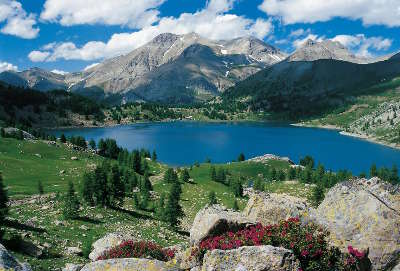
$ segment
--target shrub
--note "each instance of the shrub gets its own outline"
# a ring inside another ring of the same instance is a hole
[[[314,224],[302,225],[298,218],[291,218],[278,224],[265,226],[258,224],[236,232],[229,232],[219,236],[211,237],[202,241],[199,246],[199,248],[192,251],[192,256],[202,258],[207,251],[217,249],[226,250],[235,249],[244,246],[254,246],[269,245],[277,247],[283,247],[292,251],[296,257],[300,262],[301,270],[305,271],[318,270],[359,270],[355,267],[366,258],[366,254],[351,247],[348,254],[342,254],[338,248],[330,247],[327,240],[328,233],[320,227]]]
[[[164,249],[160,246],[154,243],[150,242],[142,241],[138,242],[130,241],[125,241],[118,246],[111,249],[107,251],[101,256],[96,260],[102,260],[118,258],[149,258],[162,261],[168,261],[175,257],[175,251],[171,249]]]

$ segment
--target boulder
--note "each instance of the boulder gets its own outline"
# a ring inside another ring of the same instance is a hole
[[[369,248],[369,257],[373,266],[373,270],[386,270],[396,264],[400,257],[400,192],[396,187],[382,181],[378,178],[370,179],[356,179],[338,184],[329,191],[324,200],[317,209],[315,218],[318,223],[326,227],[330,233],[330,242],[345,251],[349,245],[361,249],[365,249]]]
[[[0,270],[9,271],[32,271],[29,265],[27,264],[22,264],[17,261],[15,257],[10,254],[2,244],[0,244]]]
[[[297,217],[301,218],[307,215],[310,209],[309,205],[307,204],[306,200],[284,194],[267,193],[259,192],[255,192],[250,195],[250,198],[246,207],[243,211],[243,214],[251,221],[255,223],[260,223],[264,225],[276,224],[283,220],[293,217]]]
[[[70,256],[77,255],[82,255],[82,249],[81,249],[78,247],[67,247],[65,250],[65,254],[68,255],[72,255]]]
[[[297,271],[300,267],[298,262],[290,250],[268,246],[254,246],[250,247],[243,247],[232,250],[213,250],[206,253],[204,257],[202,271],[230,271],[234,270],[247,271]]]
[[[175,247],[175,256],[171,261],[175,264],[181,269],[185,270],[189,270],[193,268],[201,266],[201,262],[199,258],[200,257],[192,256],[192,252],[195,248],[196,247],[191,247],[187,248],[179,247],[177,250]]]
[[[64,271],[80,271],[83,267],[83,265],[75,264],[67,263],[65,267],[61,270]]]
[[[89,254],[89,258],[93,261],[97,260],[98,256],[99,257],[107,251],[114,247],[118,246],[125,241],[132,240],[136,239],[134,237],[128,234],[120,233],[109,233],[104,237],[98,240],[92,244],[93,249],[91,253]]]
[[[190,230],[190,240],[191,244],[197,244],[206,238],[215,235],[219,235],[228,231],[233,231],[241,229],[247,226],[252,224],[248,219],[244,217],[241,213],[226,209],[225,207],[218,205],[213,205],[211,206],[207,206],[198,212],[195,218],[191,229]]]
[[[391,270],[393,271],[400,271],[400,263]]]
[[[103,260],[90,263],[84,266],[80,271],[116,271],[114,270],[123,271],[176,271],[180,270],[172,264],[163,262],[156,260],[144,259],[128,258],[123,259],[119,259]]]

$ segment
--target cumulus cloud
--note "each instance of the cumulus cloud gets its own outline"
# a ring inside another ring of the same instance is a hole
[[[1,62],[0,60],[0,73],[6,71],[18,71],[18,67],[10,63],[6,62]]]
[[[29,53],[28,58],[33,62],[40,62],[45,61],[50,54],[50,52],[34,51],[33,51]]]
[[[107,42],[93,41],[87,43],[81,47],[77,47],[74,43],[70,42],[51,44],[47,49],[43,48],[41,52],[49,55],[38,61],[55,61],[59,59],[71,60],[75,59],[88,61],[108,58],[127,53],[145,44],[161,33],[185,34],[195,32],[202,36],[215,40],[224,39],[230,39],[249,35],[264,39],[273,29],[272,21],[261,19],[253,20],[246,17],[228,13],[233,8],[234,0],[209,0],[205,8],[194,13],[184,13],[177,17],[162,17],[157,24],[147,26],[136,32],[114,34]]]
[[[363,34],[356,35],[338,35],[331,40],[337,41],[349,48],[355,51],[356,54],[363,57],[373,57],[373,53],[371,53],[370,49],[377,51],[386,51],[391,47],[393,40],[381,37],[367,37]]]
[[[50,72],[57,74],[62,75],[68,74],[66,73],[69,73],[61,70],[60,70],[55,69]]]
[[[101,63],[94,63],[92,64],[91,64],[85,67],[83,70],[86,71],[100,64]]]
[[[36,23],[36,19],[34,14],[28,14],[22,7],[21,3],[13,0],[0,0],[0,24],[5,23],[0,30],[3,34],[13,35],[22,38],[27,39],[31,39],[36,38],[39,32],[39,28],[35,28]]]
[[[333,18],[338,17],[346,18],[354,20],[360,19],[366,25],[372,25],[374,24],[390,26],[391,27],[400,26],[400,1],[396,0],[359,0],[355,1],[341,0],[325,0],[321,1],[311,0],[263,0],[265,1],[258,7],[269,15],[280,17],[285,24],[304,23],[314,23],[320,21],[327,21]]]
[[[124,25],[133,28],[139,28],[150,25],[159,20],[158,19],[159,12],[156,8],[160,6],[166,0],[104,0],[100,1],[96,0],[70,0],[66,1],[54,0],[47,0],[44,5],[44,9],[41,15],[41,19],[54,22],[58,22],[65,26],[84,24]]]
[[[307,36],[297,39],[295,39],[292,43],[293,47],[297,49],[303,46],[308,40],[312,40],[315,41],[320,42],[324,40],[324,36],[320,36],[313,34],[308,34]]]

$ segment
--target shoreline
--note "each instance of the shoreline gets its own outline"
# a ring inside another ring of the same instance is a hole
[[[301,123],[294,123],[290,125],[292,126],[298,127],[315,128],[339,131],[338,132],[340,135],[347,136],[367,141],[371,143],[372,143],[385,146],[390,148],[395,149],[400,151],[400,145],[396,145],[395,143],[389,143],[382,141],[379,140],[373,137],[363,134],[358,134],[344,131],[342,128],[334,125],[316,125]]]

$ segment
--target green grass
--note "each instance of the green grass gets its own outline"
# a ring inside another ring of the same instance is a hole
[[[14,139],[8,139],[0,138],[0,171],[2,171],[6,186],[8,185],[9,195],[14,196],[32,195],[38,193],[38,182],[41,181],[44,187],[45,193],[54,192],[61,192],[66,190],[68,182],[72,181],[78,186],[84,172],[88,171],[103,160],[99,156],[89,153],[76,151],[69,149],[61,144],[57,147],[49,145],[41,141],[18,141]],[[78,157],[76,161],[71,160],[71,157]],[[64,169],[65,173],[61,174]]]
[[[84,263],[89,260],[79,256],[67,256],[64,252],[66,247],[83,247],[85,243],[90,243],[111,232],[121,231],[131,233],[137,240],[151,240],[163,246],[173,245],[187,240],[187,236],[170,228],[167,224],[154,218],[154,213],[135,209],[131,198],[126,198],[124,205],[118,210],[107,208],[91,207],[83,205],[80,213],[81,219],[70,221],[64,221],[62,215],[62,208],[63,204],[62,195],[53,192],[65,192],[69,180],[75,182],[78,192],[83,173],[102,161],[101,157],[89,153],[70,150],[63,145],[59,147],[53,146],[41,141],[18,141],[14,139],[1,139],[0,144],[0,169],[3,173],[5,183],[12,199],[20,199],[19,203],[11,205],[9,218],[11,222],[6,229],[5,239],[9,240],[13,236],[25,236],[23,240],[29,240],[41,245],[49,244],[49,256],[38,259],[13,251],[20,260],[29,262],[34,270],[59,270],[67,263]],[[181,202],[186,216],[182,219],[181,231],[189,231],[196,213],[208,203],[208,195],[209,191],[215,191],[219,203],[231,208],[235,200],[235,196],[228,186],[210,180],[210,164],[205,163],[188,171],[194,183],[186,183],[182,185],[183,191]],[[243,177],[244,184],[260,175],[265,176],[270,165],[278,169],[288,170],[289,163],[280,161],[270,161],[266,164],[251,162],[233,163],[213,165],[217,168],[223,167],[229,171],[232,177]],[[307,187],[302,184],[294,183],[278,182],[266,184],[268,192],[284,192],[294,195],[302,195],[307,196]],[[154,189],[158,195],[169,190],[169,185],[164,183],[162,178],[167,166],[156,162],[149,161]],[[37,183],[40,179],[43,183],[46,195],[40,200],[30,196],[38,193]],[[245,208],[248,198],[237,198],[240,209]],[[80,159],[76,161],[70,160],[73,155]],[[64,225],[56,225],[56,221],[63,221]],[[65,174],[60,175],[60,170],[65,170]],[[41,158],[34,155],[40,154]]]

